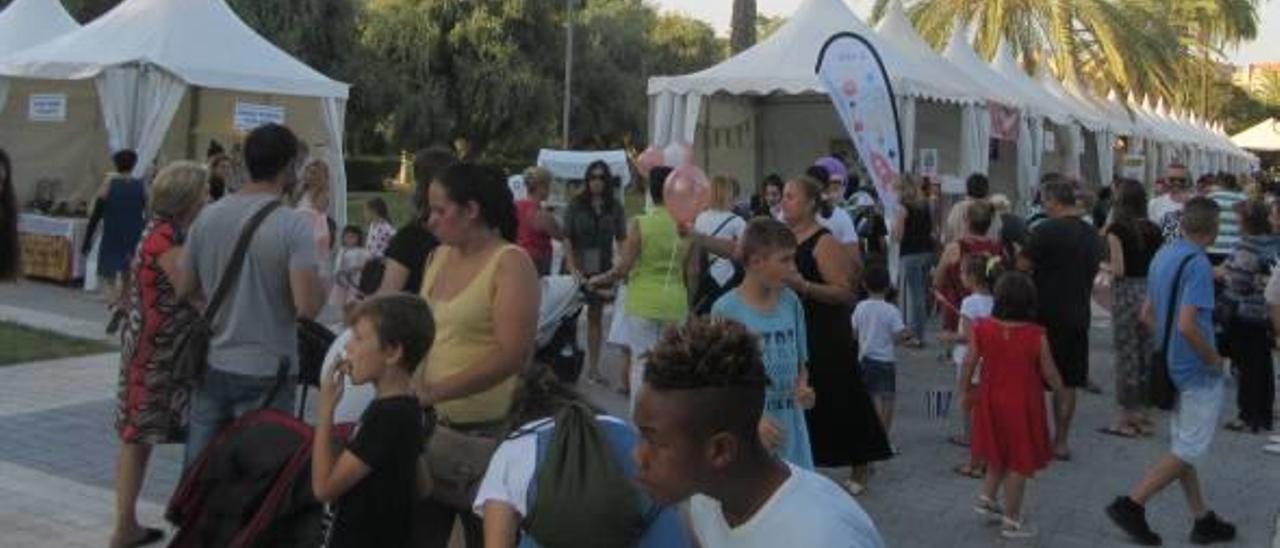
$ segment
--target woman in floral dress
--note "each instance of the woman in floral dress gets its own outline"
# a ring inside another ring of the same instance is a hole
[[[162,530],[142,527],[137,520],[136,504],[153,444],[180,443],[183,439],[193,379],[179,378],[173,369],[173,355],[176,339],[182,328],[195,318],[199,312],[177,297],[173,282],[176,278],[184,233],[208,199],[208,170],[195,162],[177,162],[162,170],[151,188],[150,217],[132,260],[130,281],[125,298],[127,319],[122,332],[122,350],[116,428],[121,440],[116,482],[117,518],[110,544],[113,548],[145,545],[158,541],[164,536]]]

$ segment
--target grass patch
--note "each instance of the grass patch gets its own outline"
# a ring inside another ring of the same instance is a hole
[[[0,322],[0,366],[105,353],[115,350],[114,346],[100,342],[76,338],[6,322]]]
[[[363,229],[367,227],[367,222],[364,215],[364,203],[374,197],[382,197],[387,204],[393,225],[398,228],[408,222],[415,215],[411,194],[394,190],[381,192],[352,192],[348,195],[347,204],[347,215],[348,223],[359,226]]]

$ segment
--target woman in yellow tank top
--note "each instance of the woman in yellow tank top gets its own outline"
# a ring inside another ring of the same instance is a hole
[[[515,244],[516,218],[513,200],[505,181],[494,171],[467,164],[457,164],[448,168],[429,185],[430,218],[427,225],[442,243],[427,261],[421,293],[432,309],[437,329],[435,341],[414,377],[414,387],[423,406],[434,406],[440,421],[459,431],[491,433],[508,416],[520,373],[532,356],[540,294],[537,272],[530,258]],[[470,546],[477,546],[480,538],[480,522],[473,514],[431,502],[417,521],[424,538],[421,545],[443,547],[447,542],[455,516],[461,516]]]

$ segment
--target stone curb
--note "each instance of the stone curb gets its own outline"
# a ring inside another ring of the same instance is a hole
[[[69,317],[41,311],[5,305],[0,305],[0,321],[10,322],[32,328],[44,330],[68,336],[116,345],[119,345],[119,335],[109,335],[104,332],[104,324],[98,322]]]

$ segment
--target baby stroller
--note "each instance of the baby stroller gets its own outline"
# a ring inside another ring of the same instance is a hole
[[[585,299],[583,286],[573,275],[544,276],[541,281],[541,296],[535,344],[535,360],[550,367],[561,382],[572,384],[577,382],[584,365],[585,355],[577,340],[578,320]]]
[[[311,493],[310,462],[313,428],[296,417],[267,407],[287,381],[288,362],[284,359],[278,372],[276,384],[264,400],[263,408],[243,416],[221,432],[186,471],[166,510],[166,519],[178,529],[168,546],[181,548],[214,547],[312,547],[321,545],[324,532],[324,507]],[[345,439],[350,429],[338,428],[336,438]]]

